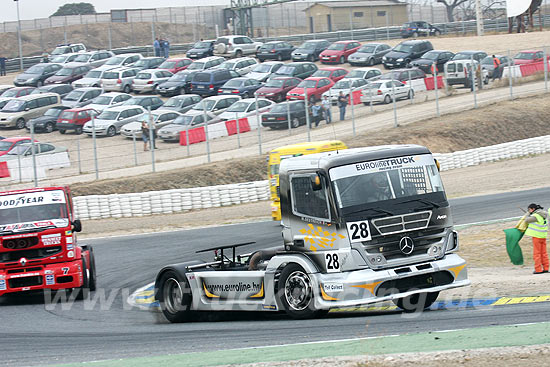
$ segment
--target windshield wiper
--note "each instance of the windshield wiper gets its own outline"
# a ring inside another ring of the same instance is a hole
[[[347,213],[344,214],[347,215],[356,214],[358,213],[371,210],[371,211],[375,211],[381,214],[384,214],[392,216],[395,215],[391,212],[383,209],[377,208],[367,208],[365,209],[361,209]]]
[[[441,206],[438,204],[432,201],[426,199],[416,198],[418,199],[413,199],[401,202],[403,203],[407,203],[417,201],[431,206],[436,208],[440,208]]]

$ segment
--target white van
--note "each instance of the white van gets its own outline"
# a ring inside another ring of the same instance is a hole
[[[480,66],[479,62],[473,59],[473,66],[471,60],[449,60],[445,65],[445,77],[447,85],[456,85],[461,84],[465,87],[470,88],[471,79],[471,73],[478,69]],[[487,70],[483,69],[481,71],[482,79],[484,84],[488,84],[489,77]],[[477,83],[477,76],[476,81]]]

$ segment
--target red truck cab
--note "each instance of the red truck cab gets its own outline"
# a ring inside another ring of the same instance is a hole
[[[0,192],[0,296],[6,294],[42,290],[79,289],[78,297],[83,296],[86,289],[92,292],[96,287],[95,261],[92,248],[88,246],[81,246],[77,244],[76,232],[81,231],[81,222],[74,218],[73,206],[69,187],[46,187],[12,191]]]

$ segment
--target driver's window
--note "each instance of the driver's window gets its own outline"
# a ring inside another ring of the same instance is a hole
[[[291,177],[291,186],[292,208],[293,214],[300,216],[304,216],[328,220],[330,220],[329,210],[325,184],[322,179],[322,189],[314,191],[312,185],[312,180],[311,175],[295,175]]]

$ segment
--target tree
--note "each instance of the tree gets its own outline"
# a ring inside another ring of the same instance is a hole
[[[51,16],[81,15],[80,14],[84,15],[89,14],[95,14],[96,12],[94,6],[89,3],[80,2],[82,3],[69,3],[65,4],[58,8],[58,10]]]
[[[437,3],[441,3],[442,4],[446,7],[447,17],[449,22],[453,22],[454,20],[454,13],[453,15],[455,8],[456,8],[467,1],[469,0],[436,0]]]

